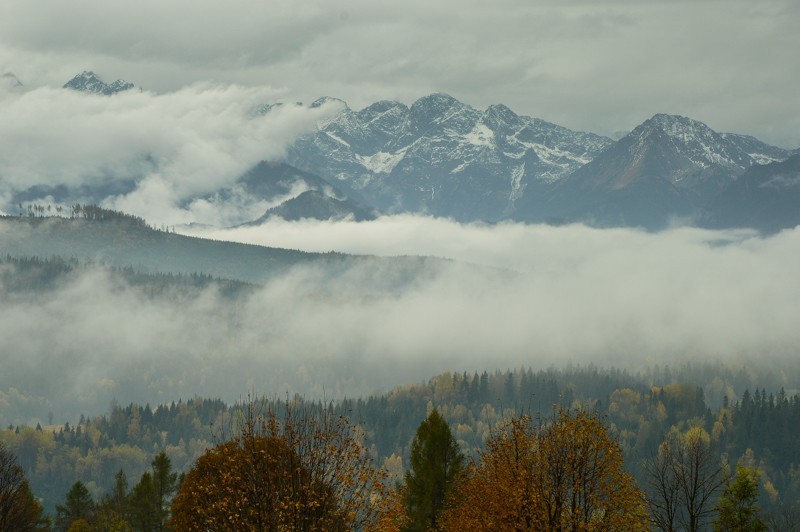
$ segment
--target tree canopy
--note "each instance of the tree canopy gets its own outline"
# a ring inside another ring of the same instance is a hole
[[[334,530],[370,529],[377,527],[395,505],[390,492],[384,485],[384,475],[374,467],[354,429],[345,418],[323,413],[307,416],[288,408],[282,419],[271,409],[263,415],[257,413],[258,405],[251,401],[243,408],[233,437],[207,451],[187,474],[172,507],[174,528],[184,530],[232,529],[281,530]]]
[[[457,484],[451,498],[451,505],[443,511],[442,528],[446,530],[646,530],[648,523],[643,496],[630,475],[624,471],[621,449],[598,418],[587,413],[560,410],[549,423],[534,424],[529,416],[515,417],[494,433],[477,459],[471,463]]]

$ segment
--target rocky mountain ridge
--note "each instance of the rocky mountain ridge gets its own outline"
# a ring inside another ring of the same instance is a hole
[[[395,101],[379,101],[357,112],[345,105],[338,115],[320,124],[316,131],[299,139],[290,149],[287,160],[290,164],[344,184],[360,193],[370,203],[384,212],[417,212],[454,218],[461,221],[501,219],[513,209],[514,203],[531,189],[546,187],[588,162],[614,142],[610,139],[589,133],[576,132],[542,120],[518,115],[503,105],[493,105],[482,112],[446,94],[433,94],[416,100],[410,107]]]
[[[765,200],[755,188],[740,186],[729,195],[743,212],[739,220],[715,212],[716,206],[748,169],[785,161],[793,152],[767,144],[751,136],[715,131],[702,122],[678,115],[656,114],[616,140],[590,133],[576,132],[538,118],[519,115],[501,103],[479,110],[447,94],[437,93],[420,98],[410,105],[385,99],[354,111],[343,101],[325,96],[309,105],[313,108],[335,101],[341,109],[290,145],[284,161],[261,161],[232,183],[217,190],[182,199],[181,207],[191,207],[195,201],[226,211],[226,216],[212,223],[257,223],[275,215],[293,220],[305,218],[328,220],[347,219],[368,220],[380,214],[412,213],[450,218],[462,222],[516,221],[558,223],[580,222],[598,226],[633,226],[656,230],[677,224],[727,223],[738,227],[746,223],[749,196],[742,191],[752,191],[754,205]],[[107,176],[99,185],[74,187],[37,185],[13,192],[5,208],[38,201],[103,203],[105,199],[135,191],[139,178]],[[64,87],[103,95],[131,89],[133,84],[120,80],[107,84],[87,70],[65,83]],[[301,104],[266,103],[253,110],[253,120],[270,114],[277,106]],[[760,227],[778,227],[792,217],[778,222],[759,221]],[[156,172],[157,161],[142,153],[143,160],[151,161]]]
[[[135,85],[122,79],[118,79],[110,83],[105,83],[98,75],[91,71],[83,71],[64,84],[62,88],[108,96],[117,93],[133,89]]]
[[[529,221],[557,220],[578,221],[600,225],[638,225],[653,229],[665,227],[678,218],[703,218],[703,210],[747,169],[754,165],[780,161],[790,156],[788,151],[767,144],[748,136],[715,132],[704,123],[677,115],[656,114],[594,159],[565,178],[544,195],[532,199],[520,217]]]

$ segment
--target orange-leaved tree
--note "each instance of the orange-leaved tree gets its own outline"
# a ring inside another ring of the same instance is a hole
[[[458,482],[440,522],[444,530],[647,530],[648,521],[644,497],[631,476],[624,471],[622,454],[618,444],[608,433],[602,422],[595,416],[585,412],[558,411],[549,423],[534,423],[529,416],[514,417],[493,433],[479,457],[470,464]]]
[[[348,420],[324,410],[313,412],[299,411],[287,403],[281,416],[263,402],[250,400],[243,406],[232,437],[208,450],[186,475],[172,508],[172,526],[180,530],[339,530],[391,528],[402,513],[402,507],[396,494],[386,486],[386,474],[372,466],[372,461]]]

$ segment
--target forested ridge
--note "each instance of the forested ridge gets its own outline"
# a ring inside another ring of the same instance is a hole
[[[101,260],[97,261],[76,258],[27,256],[20,257],[8,255],[4,257],[0,256],[0,294],[7,296],[17,295],[25,297],[40,294],[45,294],[84,273],[100,269],[105,271],[125,285],[134,287],[142,294],[163,297],[165,293],[186,297],[197,296],[200,290],[212,287],[217,288],[223,296],[237,296],[253,289],[255,285],[241,281],[220,278],[199,272],[187,274],[143,272],[131,266],[122,267],[108,264]]]
[[[475,373],[443,373],[424,383],[401,386],[387,393],[325,403],[289,397],[288,405],[310,411],[325,411],[344,416],[359,428],[370,453],[391,477],[399,481],[408,465],[411,441],[416,428],[434,407],[447,421],[466,456],[474,456],[504,419],[523,414],[545,420],[558,408],[577,408],[598,415],[623,450],[625,465],[642,489],[647,490],[646,461],[656,455],[660,443],[671,433],[683,433],[698,427],[709,435],[713,453],[729,464],[743,463],[760,470],[760,502],[765,512],[795,513],[800,495],[800,450],[796,445],[796,428],[800,422],[800,394],[752,385],[758,374],[743,367],[689,364],[674,368],[655,368],[638,374],[589,366],[534,371],[530,369]],[[82,481],[96,501],[109,492],[120,469],[132,480],[147,470],[154,456],[164,450],[176,471],[186,471],[210,447],[224,440],[232,417],[243,405],[227,405],[221,400],[196,397],[165,405],[112,404],[107,414],[83,417],[75,424],[36,426],[8,426],[0,435],[7,449],[18,457],[36,495],[50,512],[77,480]],[[701,385],[682,382],[682,380],[708,380],[711,390],[723,389],[722,398],[709,401]],[[277,413],[286,409],[287,399],[274,397],[266,400]],[[726,393],[742,389],[737,399]]]

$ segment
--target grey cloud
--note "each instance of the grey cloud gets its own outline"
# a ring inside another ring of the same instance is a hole
[[[209,236],[311,249],[338,249],[386,255],[426,253],[459,259],[432,265],[411,282],[397,283],[407,272],[386,264],[366,263],[343,272],[301,267],[236,301],[220,296],[213,288],[190,297],[170,293],[153,299],[97,270],[80,275],[56,291],[39,296],[9,297],[0,301],[0,335],[4,340],[0,400],[15,402],[17,410],[44,417],[48,408],[66,416],[103,410],[113,396],[123,401],[160,402],[196,394],[234,400],[249,390],[267,394],[300,393],[331,398],[361,394],[427,378],[441,371],[478,371],[525,365],[540,368],[569,363],[614,364],[634,371],[648,365],[694,360],[784,364],[795,356],[800,337],[795,318],[800,314],[800,279],[795,273],[800,245],[800,227],[764,239],[749,231],[718,232],[684,228],[653,234],[624,229],[596,230],[582,226],[460,225],[443,220],[399,216],[370,223],[271,222],[261,227],[213,233]],[[8,397],[31,397],[30,405],[23,404]]]
[[[503,102],[518,112],[548,119],[572,128],[604,133],[631,128],[656,112],[680,113],[708,122],[715,129],[757,135],[767,141],[793,147],[800,145],[800,109],[793,91],[800,79],[800,67],[792,55],[800,46],[797,27],[799,13],[791,0],[759,4],[737,0],[726,2],[539,2],[509,1],[491,5],[467,5],[462,2],[406,2],[394,6],[356,0],[261,4],[244,0],[224,4],[204,2],[139,3],[129,6],[92,0],[83,4],[86,14],[81,17],[70,5],[52,0],[46,4],[12,1],[0,6],[0,66],[32,78],[31,85],[62,82],[83,68],[106,68],[110,76],[125,77],[153,90],[170,91],[199,80],[288,87],[294,99],[307,101],[323,94],[341,97],[357,108],[379,99],[399,99],[407,103],[430,92],[449,92],[478,107]],[[41,16],[46,7],[53,16]]]
[[[107,205],[163,223],[194,221],[174,208],[184,199],[213,191],[232,182],[259,160],[280,158],[288,144],[300,134],[313,128],[320,119],[335,111],[334,104],[316,108],[283,106],[265,116],[254,114],[256,106],[276,99],[280,92],[269,88],[249,88],[227,85],[196,84],[177,91],[161,95],[145,91],[127,91],[108,98],[61,89],[41,88],[22,93],[14,92],[0,95],[0,177],[0,194],[23,190],[36,185],[78,185],[136,181],[133,192],[107,200]]]

